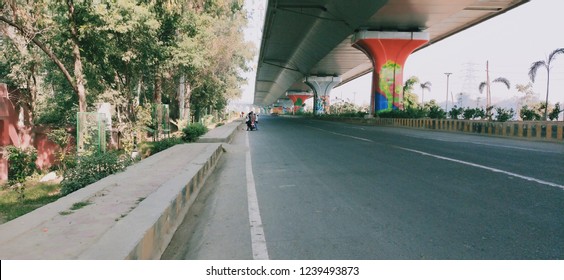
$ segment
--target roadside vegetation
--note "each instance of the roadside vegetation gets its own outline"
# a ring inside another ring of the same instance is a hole
[[[240,0],[194,1],[61,1],[43,0],[33,1],[7,0],[0,9],[0,82],[7,85],[10,100],[19,119],[18,128],[22,131],[39,131],[58,147],[54,153],[55,161],[39,170],[35,163],[38,151],[34,147],[14,146],[1,147],[3,156],[8,158],[8,181],[0,188],[0,221],[10,220],[77,190],[110,174],[122,171],[130,164],[177,144],[192,142],[207,131],[207,127],[224,122],[231,117],[225,109],[230,100],[240,98],[244,72],[248,70],[256,47],[244,40],[243,28],[247,22],[247,16]],[[39,184],[39,178],[49,172],[54,172],[56,180]],[[96,116],[93,124],[86,118],[91,115]],[[38,137],[38,132],[29,137]]]
[[[77,157],[68,157],[63,168],[63,164],[54,166],[55,173],[59,175],[56,179],[48,182],[39,182],[41,175],[35,164],[36,152],[32,149],[22,150],[12,146],[8,146],[9,176],[10,180],[1,187],[0,194],[0,223],[14,219],[82,188],[112,174],[123,171],[128,166],[140,160],[178,144],[190,143],[195,141],[208,130],[203,124],[195,123],[187,126],[181,134],[157,141],[142,142],[139,146],[141,152],[133,159],[130,154],[126,154],[122,151],[115,150],[104,153],[99,152]]]

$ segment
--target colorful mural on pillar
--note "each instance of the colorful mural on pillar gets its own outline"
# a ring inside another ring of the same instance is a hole
[[[314,106],[314,110],[316,114],[329,114],[330,112],[330,100],[329,102],[330,96],[324,95],[323,96],[319,96],[315,99]]]
[[[291,100],[292,100],[294,106],[293,108],[293,112],[299,112],[303,111],[304,108],[306,104],[305,105],[305,101],[313,96],[312,94],[288,94],[287,97]]]
[[[380,89],[375,92],[376,104],[376,111],[398,109],[403,109],[403,94],[402,89],[403,79],[401,74],[403,70],[401,66],[390,59],[382,67],[379,72],[378,83],[377,87],[372,87]]]
[[[362,31],[354,35],[352,46],[362,51],[372,60],[373,70],[371,106],[375,112],[389,111],[396,109],[403,109],[403,95],[402,91],[403,81],[403,71],[404,65],[409,55],[417,48],[428,42],[428,33],[395,32]]]

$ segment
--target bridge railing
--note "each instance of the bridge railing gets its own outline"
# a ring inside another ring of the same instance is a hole
[[[453,131],[486,135],[508,137],[524,138],[551,141],[560,142],[564,142],[564,122],[533,121],[499,122],[471,120],[451,120],[421,119],[374,119],[373,122],[378,125],[385,125],[411,127],[447,131]]]
[[[564,143],[564,122],[560,121],[519,121],[499,122],[480,120],[422,119],[408,119],[386,118],[363,119],[345,118],[341,121],[374,125],[408,127],[423,129],[458,132],[484,135],[537,140]],[[332,120],[340,120],[337,118]]]

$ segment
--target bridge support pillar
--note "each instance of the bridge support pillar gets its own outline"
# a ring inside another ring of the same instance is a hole
[[[305,101],[312,97],[312,94],[307,92],[291,92],[287,93],[287,97],[291,100],[292,100],[294,106],[293,110],[293,114],[299,111],[302,111],[305,105]]]
[[[324,77],[320,76],[310,76],[306,78],[304,82],[313,89],[314,93],[314,114],[319,114],[330,113],[330,92],[337,84],[341,82],[341,77],[327,76]]]
[[[372,88],[371,93],[370,115],[373,116],[378,112],[394,110],[403,108],[403,67],[409,55],[416,49],[429,41],[429,34],[424,32],[392,32],[370,31],[363,30],[355,33],[352,39],[352,46],[362,51],[371,59],[373,66]]]

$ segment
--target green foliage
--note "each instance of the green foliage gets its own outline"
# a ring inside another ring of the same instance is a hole
[[[78,111],[77,98],[69,92],[65,93],[62,92],[58,93],[48,93],[41,97],[38,101],[36,109],[36,114],[35,123],[40,124],[51,125],[59,127],[63,127],[75,125],[76,121],[76,112]]]
[[[33,148],[22,149],[14,146],[7,146],[5,149],[7,153],[8,167],[8,177],[11,183],[23,183],[27,177],[33,175],[37,171],[37,167],[35,163],[37,159],[37,151]]]
[[[378,113],[378,117],[385,118],[406,118],[410,119],[421,118],[425,118],[427,115],[428,111],[420,107],[408,107],[403,110],[395,110],[382,112]]]
[[[63,176],[64,178],[61,184],[61,194],[66,195],[80,189],[101,179],[115,173],[122,171],[133,162],[127,155],[116,152],[108,152],[106,153],[96,152],[92,154],[79,157],[77,165],[73,168],[66,170]]]
[[[23,199],[19,193],[10,191],[0,191],[0,218],[9,221],[32,211],[44,205],[52,202],[60,198],[59,189],[59,185],[50,183],[30,183],[28,182],[22,187],[23,191]]]
[[[357,117],[357,116],[361,117],[365,115],[365,108],[360,107],[350,102],[343,100],[339,100],[333,104],[331,104],[330,109],[330,116],[353,117]]]
[[[522,107],[519,114],[522,120],[525,121],[533,121],[540,120],[542,119],[541,115],[538,111],[538,108],[533,108],[531,109],[526,105]]]
[[[515,113],[513,109],[512,108],[508,110],[500,107],[497,107],[496,110],[497,114],[496,116],[496,120],[499,122],[505,122],[512,119],[514,117]]]
[[[445,119],[446,117],[446,112],[441,108],[437,105],[433,105],[429,107],[428,117],[432,119]]]
[[[244,72],[249,71],[255,48],[250,42],[245,41],[243,31],[247,23],[246,12],[242,7],[242,1],[223,0],[203,1],[139,1],[132,0],[112,1],[39,1],[10,1],[10,5],[1,5],[2,15],[22,28],[24,32],[3,32],[3,40],[0,46],[0,79],[26,93],[26,105],[34,110],[34,120],[36,124],[53,124],[58,127],[75,124],[78,99],[73,83],[80,81],[76,76],[74,46],[78,47],[86,92],[86,103],[91,104],[103,100],[111,102],[115,109],[114,122],[123,137],[138,131],[135,107],[149,103],[158,98],[171,105],[171,116],[179,117],[178,90],[179,77],[186,77],[185,106],[197,112],[213,109],[223,109],[230,99],[241,96],[241,86],[245,83]],[[127,149],[132,149],[133,138],[127,138]],[[34,42],[19,34],[31,34]],[[76,26],[77,34],[71,34],[72,26]],[[35,42],[40,42],[46,49],[40,49]],[[67,80],[61,67],[70,75]],[[52,60],[60,61],[60,69]],[[68,13],[72,3],[74,12]]]
[[[170,137],[172,138],[166,138],[158,141],[145,143],[145,144],[141,150],[142,154],[147,155],[152,155],[159,152],[169,148],[175,145],[185,143],[182,139],[174,137]]]
[[[476,108],[475,112],[474,113],[474,118],[477,119],[484,119],[486,117],[486,113],[484,109],[482,108]]]
[[[549,114],[548,117],[551,121],[558,120],[560,112],[564,112],[564,110],[560,108],[560,103],[556,103],[554,107]]]
[[[476,108],[465,108],[463,112],[463,116],[464,120],[470,120],[474,118],[476,113]]]
[[[459,119],[459,116],[464,114],[464,110],[463,108],[459,108],[456,106],[455,106],[449,111],[448,115],[449,113],[450,118],[455,120]]]
[[[199,123],[192,123],[183,129],[182,132],[183,132],[182,139],[187,142],[195,142],[200,136],[205,134],[208,130],[203,124]]]
[[[71,206],[70,210],[72,210],[72,211],[80,209],[86,206],[91,204],[91,202],[89,201],[82,201],[80,202],[75,203]]]
[[[73,166],[73,161],[76,161],[72,157],[72,155],[69,150],[68,147],[71,138],[69,134],[65,128],[55,128],[48,132],[47,135],[48,139],[57,144],[61,149],[55,153],[56,161],[54,167],[61,170],[66,170],[69,166]]]

